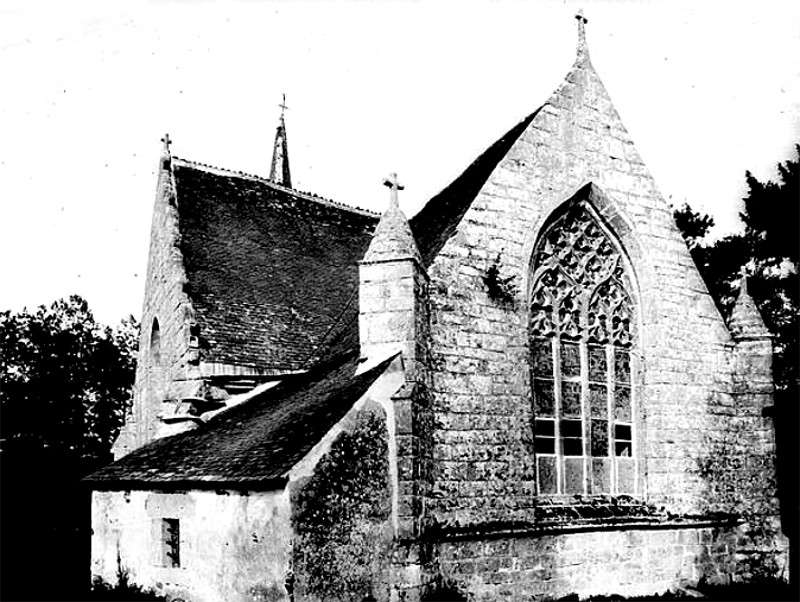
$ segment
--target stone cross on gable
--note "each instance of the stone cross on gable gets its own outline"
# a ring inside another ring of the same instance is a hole
[[[163,150],[164,154],[169,154],[170,152],[170,146],[172,142],[170,138],[168,133],[167,133],[161,139],[162,144],[163,142]]]
[[[390,206],[399,207],[399,202],[398,191],[404,189],[404,186],[399,183],[396,173],[391,173],[388,178],[384,179],[384,185],[390,188],[391,192],[390,201]]]
[[[588,19],[584,15],[582,9],[579,9],[575,16],[575,17],[578,22],[578,47],[579,53],[585,53],[589,51],[586,47],[585,24],[588,23]]]

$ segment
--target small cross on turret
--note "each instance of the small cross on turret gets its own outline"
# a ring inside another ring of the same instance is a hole
[[[170,138],[168,133],[165,133],[164,137],[161,138],[161,142],[163,143],[163,153],[167,155],[170,154],[170,146],[172,142]]]
[[[404,186],[399,183],[396,173],[392,173],[384,180],[383,184],[391,189],[390,203],[392,206],[399,207],[399,202],[398,191],[404,189]]]

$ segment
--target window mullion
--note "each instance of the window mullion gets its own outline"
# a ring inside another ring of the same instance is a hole
[[[582,332],[582,336],[579,343],[580,355],[581,406],[581,415],[583,447],[583,493],[587,495],[590,490],[591,468],[591,442],[589,398],[588,385],[589,372],[588,369],[588,353],[585,332]]]
[[[607,430],[609,457],[611,470],[610,479],[610,493],[616,495],[617,493],[617,458],[615,448],[614,434],[615,422],[615,415],[614,411],[615,405],[615,363],[614,346],[610,343],[605,346],[606,358],[606,375],[608,411],[608,426]]]
[[[561,372],[560,349],[561,341],[559,336],[552,337],[552,347],[554,372],[553,379],[554,389],[553,393],[554,399],[554,423],[555,449],[554,449],[556,461],[556,492],[563,493],[565,489],[562,443],[561,434],[561,389],[562,385],[561,380]]]

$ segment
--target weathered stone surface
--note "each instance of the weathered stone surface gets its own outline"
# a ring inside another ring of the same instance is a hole
[[[289,496],[286,492],[253,492],[208,490],[170,493],[143,491],[97,491],[92,493],[92,575],[116,584],[120,570],[128,572],[130,581],[165,595],[203,602],[214,602],[221,599],[241,602],[264,599],[286,600],[284,584],[290,568],[291,536]],[[165,517],[180,521],[180,567],[164,566],[160,523]]]

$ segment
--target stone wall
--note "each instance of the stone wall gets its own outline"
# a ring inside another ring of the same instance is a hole
[[[94,491],[92,497],[92,575],[112,584],[117,582],[118,570],[129,571],[130,581],[147,589],[197,602],[214,602],[221,600],[236,602],[257,602],[287,600],[284,584],[290,568],[290,547],[291,540],[288,493],[284,492],[265,492],[251,493],[221,490],[169,493],[138,491]],[[163,566],[162,523],[163,518],[178,519],[180,536],[180,567]]]
[[[659,594],[697,583],[702,574],[711,582],[728,582],[729,576],[737,573],[736,560],[732,552],[737,542],[737,530],[733,528],[717,528],[708,526],[696,528],[668,528],[657,530],[600,531],[557,535],[443,542],[438,547],[439,569],[443,579],[472,600],[522,599],[556,599],[573,593],[581,596],[618,594],[627,597]]]
[[[116,459],[156,437],[160,426],[157,415],[172,409],[171,404],[184,397],[197,394],[201,383],[197,366],[198,350],[192,336],[193,311],[191,303],[184,289],[186,278],[179,241],[177,202],[169,157],[162,157],[154,206],[137,363],[133,407],[114,449]],[[153,357],[151,336],[154,320],[158,321],[160,336],[160,361],[156,362]]]
[[[747,506],[762,536],[752,549],[769,550],[779,566],[782,544],[775,525],[773,432],[759,414],[771,395],[769,375],[743,367],[759,364],[753,357],[745,361],[701,279],[667,205],[633,145],[588,57],[580,57],[559,90],[548,100],[483,186],[454,233],[430,267],[432,393],[434,414],[434,484],[429,517],[438,524],[467,525],[488,520],[533,522],[536,493],[528,341],[528,293],[532,252],[542,229],[555,211],[569,201],[584,200],[625,255],[633,277],[632,296],[637,307],[634,387],[640,484],[636,496],[675,514],[700,514],[712,511],[740,512]],[[484,277],[495,264],[502,279],[513,279],[517,293],[510,301],[498,302],[488,292]],[[606,553],[592,547],[609,534],[563,536],[563,543],[590,556]],[[481,584],[498,572],[480,564],[475,577]],[[537,581],[533,573],[526,573],[531,589]],[[709,461],[720,456],[726,461],[713,467]],[[448,546],[443,546],[441,561],[447,563]],[[520,560],[515,552],[506,561],[512,565]],[[619,532],[620,542],[633,535]],[[648,587],[662,583],[649,577]],[[476,541],[476,549],[490,544]]]

